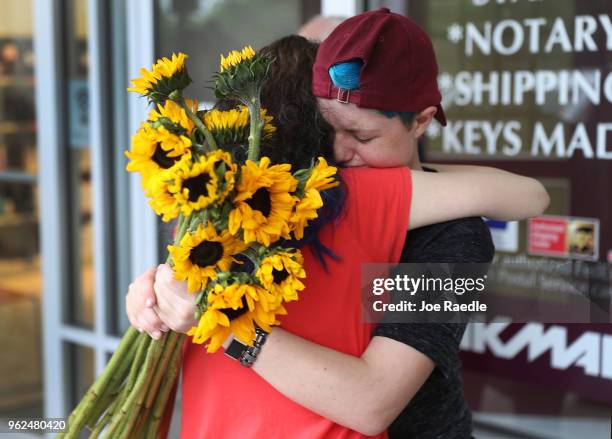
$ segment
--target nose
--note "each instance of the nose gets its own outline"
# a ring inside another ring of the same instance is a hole
[[[355,140],[349,135],[337,134],[335,135],[334,146],[334,156],[337,162],[347,167],[362,167],[366,165],[358,150]]]
[[[354,158],[355,154],[355,150],[351,147],[350,142],[346,135],[342,133],[336,132],[334,138],[334,143],[333,147],[334,151],[334,157],[338,163],[345,163],[350,162]]]

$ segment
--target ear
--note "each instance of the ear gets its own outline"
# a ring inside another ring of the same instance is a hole
[[[437,107],[431,106],[425,109],[416,115],[414,122],[415,134],[415,138],[420,138],[425,132],[432,121],[437,111]]]

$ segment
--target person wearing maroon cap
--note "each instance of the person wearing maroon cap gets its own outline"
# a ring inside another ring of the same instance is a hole
[[[438,69],[433,46],[427,34],[412,20],[383,8],[379,10],[358,15],[341,23],[319,47],[313,70],[312,89],[323,115],[335,130],[335,158],[346,166],[376,166],[383,167],[408,165],[413,169],[435,172],[434,168],[422,166],[417,147],[418,141],[434,118],[443,126],[447,124],[437,83]],[[373,332],[374,337],[384,337],[395,341],[393,357],[407,358],[405,370],[397,372],[397,380],[415,380],[421,377],[405,378],[412,370],[408,359],[425,355],[436,366],[421,383],[420,387],[389,427],[389,438],[468,438],[472,435],[471,413],[463,395],[459,344],[466,328],[465,324],[380,323]],[[488,228],[480,218],[467,218],[421,228],[408,232],[400,261],[406,263],[488,263],[493,259],[494,249]]]
[[[326,119],[334,128],[336,134],[334,147],[336,159],[346,166],[376,166],[383,167],[408,165],[413,169],[433,172],[434,168],[421,166],[417,143],[434,117],[442,126],[447,124],[437,83],[438,69],[433,46],[427,34],[412,20],[383,8],[353,17],[341,23],[320,46],[313,69],[312,90]],[[465,324],[400,324],[380,323],[372,334],[396,341],[397,357],[425,355],[436,365],[412,398],[389,427],[389,437],[394,438],[414,437],[427,438],[469,438],[472,432],[471,415],[462,392],[461,365],[458,353],[460,341],[466,328]],[[489,230],[480,218],[467,218],[421,228],[408,233],[400,261],[406,263],[488,263],[493,259],[494,249]],[[407,363],[405,371],[397,373],[398,378],[412,370]]]
[[[338,271],[336,263],[355,261],[364,246],[379,253],[390,245],[400,253],[405,238],[396,239],[395,232],[406,233],[406,202],[410,203],[410,182],[386,178],[410,174],[403,165],[393,170],[363,170],[368,181],[347,181],[349,196],[347,216],[359,225],[352,230],[363,238],[358,246],[350,246],[356,237],[345,236],[337,243],[342,259],[333,261],[326,282],[318,288],[307,287],[280,327],[273,330],[252,370],[258,375],[249,374],[223,357],[208,355],[196,347],[190,348],[185,369],[191,378],[183,412],[188,414],[188,425],[199,432],[188,437],[245,437],[354,438],[372,435],[383,438],[390,423],[428,379],[437,364],[447,373],[453,370],[440,364],[437,357],[422,354],[423,346],[408,348],[387,335],[372,338],[369,327],[365,334],[360,315],[344,311],[344,298],[353,305],[360,300],[343,281],[359,281],[359,276]],[[312,94],[309,99],[299,88],[286,87],[296,79],[281,73],[269,79],[272,90],[296,91],[296,96],[288,96],[283,110],[273,111],[281,132],[285,131],[286,115],[309,128],[299,136],[289,138],[297,142],[282,142],[281,146],[291,145],[291,152],[320,142],[312,138],[319,132],[328,132],[311,106]],[[160,309],[164,300],[173,304],[175,316],[159,314],[171,328],[182,332],[193,325],[192,296],[186,293],[183,283],[173,280],[171,270],[163,265],[154,276]],[[463,179],[461,192],[480,193],[484,199],[496,199],[494,211],[500,209],[508,214],[508,203],[496,201],[500,192],[510,197],[508,188],[514,184],[535,189],[540,185],[499,171],[494,178],[470,179],[471,186],[465,184],[465,173],[447,177],[445,188],[451,189]],[[427,198],[434,198],[424,181],[434,184],[437,177],[415,172],[412,179],[415,189],[412,200],[414,211],[410,215],[410,228],[424,223],[422,208],[445,218],[460,204],[446,194],[448,206],[441,210]],[[371,154],[359,153],[364,160],[375,161],[383,157],[389,162],[406,160],[405,148],[377,142],[377,150]],[[151,295],[151,272],[148,281],[134,283],[141,292],[132,291],[127,300],[131,323],[144,326],[144,320],[133,321],[134,313],[141,313],[143,305],[130,305]],[[371,111],[373,119],[392,124],[388,127],[399,142],[410,115],[400,110],[399,116]],[[536,202],[528,209],[532,197],[519,190],[527,201],[517,205],[510,217],[540,210],[547,203]],[[441,425],[446,418],[455,420],[441,405],[428,408]],[[481,192],[473,189],[477,181],[494,183],[499,190]],[[308,268],[310,280],[322,275],[320,266],[312,265]],[[416,428],[416,437],[426,437],[429,432]],[[340,339],[350,344],[341,349],[335,343]],[[346,330],[348,324],[354,325],[356,334]],[[301,327],[296,326],[296,318],[303,318]],[[355,341],[360,336],[367,349]],[[335,313],[330,317],[329,306],[334,306]],[[347,170],[344,176],[359,174]],[[286,56],[292,63],[298,57]],[[336,132],[336,143],[342,141]],[[452,341],[452,336],[441,341]]]

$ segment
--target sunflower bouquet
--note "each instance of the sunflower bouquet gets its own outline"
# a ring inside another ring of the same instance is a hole
[[[338,185],[336,170],[320,157],[306,169],[292,170],[290,163],[273,164],[269,157],[260,157],[260,146],[272,140],[276,131],[272,117],[261,107],[260,92],[273,60],[248,47],[221,57],[220,67],[213,79],[216,98],[237,104],[229,110],[199,110],[198,103],[183,96],[183,91],[191,82],[185,63],[187,56],[181,53],[157,61],[150,71],[144,68],[129,90],[146,97],[154,107],[133,137],[127,170],[140,173],[142,186],[151,207],[165,221],[177,220],[175,240],[168,248],[168,262],[173,268],[175,278],[187,282],[189,292],[196,295],[198,324],[188,332],[194,343],[202,344],[213,354],[230,334],[252,347],[256,325],[268,332],[279,323],[277,316],[287,314],[284,303],[297,300],[306,276],[301,251],[290,244],[303,238],[305,229],[323,205],[321,192]],[[178,376],[184,335],[169,331],[156,341],[130,327],[104,372],[95,382],[69,417],[67,431],[58,437],[75,438],[88,428],[91,437],[126,438],[157,438],[162,418]]]

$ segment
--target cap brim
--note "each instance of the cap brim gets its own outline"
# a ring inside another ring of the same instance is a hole
[[[434,116],[439,122],[442,126],[446,126],[447,123],[445,114],[441,105],[442,104],[438,104],[436,107],[437,109],[435,116]]]

